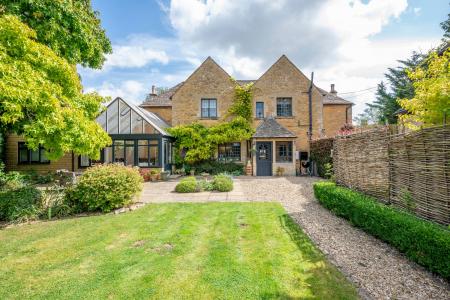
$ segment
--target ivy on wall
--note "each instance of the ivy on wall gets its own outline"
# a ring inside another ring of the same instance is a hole
[[[241,86],[235,81],[235,91],[233,103],[228,112],[227,116],[231,117],[231,121],[226,121],[210,127],[207,127],[197,122],[187,125],[180,125],[169,129],[169,131],[176,140],[175,147],[178,150],[175,159],[177,164],[186,162],[190,164],[209,159],[214,155],[214,152],[218,145],[223,143],[239,141],[250,139],[254,132],[251,126],[252,110],[252,84]]]

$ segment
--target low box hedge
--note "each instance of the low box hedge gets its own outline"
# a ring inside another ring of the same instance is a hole
[[[354,226],[358,227],[393,246],[403,253],[410,259],[447,279],[450,279],[450,231],[444,227],[425,220],[420,219],[413,215],[390,206],[379,203],[373,198],[347,188],[342,187],[330,182],[319,182],[314,184],[314,193],[319,202],[325,207],[338,216],[349,220]]]

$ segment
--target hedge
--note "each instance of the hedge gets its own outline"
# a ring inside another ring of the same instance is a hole
[[[89,168],[82,174],[74,187],[67,190],[66,195],[68,202],[81,205],[82,210],[93,211],[100,210],[104,212],[108,212],[114,209],[122,207],[132,203],[133,197],[143,190],[143,179],[139,173],[138,169],[114,164],[99,165]]]
[[[337,186],[333,183],[329,182],[319,182],[314,184],[314,193],[319,202],[325,207],[338,216],[349,220],[354,226],[358,227],[393,246],[403,253],[410,259],[447,279],[450,279],[450,231],[442,226],[420,219],[415,216],[387,205],[382,204],[378,202],[373,198],[347,188]]]
[[[195,174],[208,173],[212,175],[218,175],[216,174],[227,173],[235,175],[233,176],[244,175],[244,165],[240,163],[232,162],[223,162],[212,160],[207,161],[203,161],[192,165],[186,165],[185,168],[186,173],[190,173],[190,170],[193,169],[195,170]]]

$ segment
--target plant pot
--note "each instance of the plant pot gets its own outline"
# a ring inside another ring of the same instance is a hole
[[[161,180],[166,181],[169,179],[170,172],[166,171],[164,171],[160,173]]]

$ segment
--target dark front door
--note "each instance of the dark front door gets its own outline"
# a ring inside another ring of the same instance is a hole
[[[272,143],[270,142],[257,142],[256,145],[256,152],[257,172],[257,176],[272,176]]]

